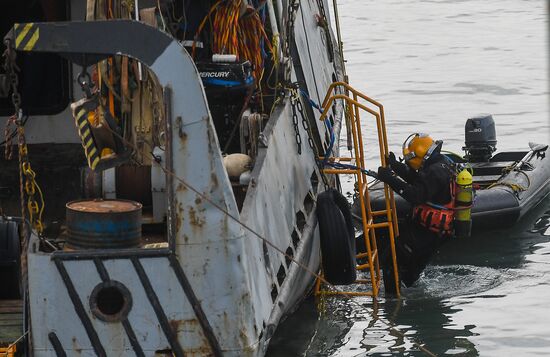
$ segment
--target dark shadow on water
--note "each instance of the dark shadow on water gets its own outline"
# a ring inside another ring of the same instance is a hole
[[[480,355],[474,343],[469,339],[474,333],[475,325],[455,326],[451,316],[461,310],[461,304],[450,300],[458,296],[467,303],[468,299],[497,299],[503,296],[490,293],[491,289],[514,277],[514,273],[525,264],[526,256],[539,249],[541,243],[550,241],[550,201],[548,197],[544,202],[523,218],[520,222],[510,229],[480,232],[468,239],[450,241],[442,246],[418,282],[412,288],[404,289],[402,300],[379,298],[377,304],[370,299],[355,298],[353,302],[343,298],[326,298],[324,313],[321,317],[317,310],[317,300],[312,297],[308,298],[295,313],[279,326],[271,342],[267,357],[298,356],[351,356],[380,355],[425,356],[413,343],[423,344],[429,350],[439,356],[476,356]],[[391,331],[390,325],[401,332]]]

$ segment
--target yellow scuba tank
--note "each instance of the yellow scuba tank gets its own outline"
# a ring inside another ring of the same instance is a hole
[[[471,217],[471,208],[473,201],[473,189],[472,184],[473,180],[472,175],[467,169],[463,169],[456,177],[455,213],[454,222],[455,235],[458,237],[469,237],[471,234],[471,228],[472,224]]]

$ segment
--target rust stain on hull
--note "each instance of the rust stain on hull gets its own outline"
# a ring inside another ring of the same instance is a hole
[[[201,228],[205,224],[205,220],[199,216],[197,211],[196,211],[194,207],[191,207],[189,210],[189,216],[191,225]]]

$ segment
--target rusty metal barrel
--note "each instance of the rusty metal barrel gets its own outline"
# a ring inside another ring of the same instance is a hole
[[[104,199],[106,200],[98,199],[94,200],[83,200],[73,201],[66,204],[66,211],[67,239],[66,248],[71,249],[116,249],[131,248],[139,246],[141,237],[142,205],[138,202],[126,200]]]

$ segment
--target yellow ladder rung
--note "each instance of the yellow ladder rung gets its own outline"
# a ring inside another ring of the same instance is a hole
[[[363,270],[370,267],[370,265],[371,264],[367,263],[365,264],[364,264],[356,266],[356,269],[359,270]],[[374,250],[372,254],[371,262],[372,261],[374,261],[376,259],[377,255],[377,250]],[[368,256],[368,253],[363,253],[361,253],[366,255],[364,256]]]
[[[16,346],[10,346],[8,347],[0,347],[0,356],[13,357],[15,354],[17,350]]]
[[[371,280],[369,279],[358,279],[353,283],[358,284],[371,284]],[[375,281],[377,288],[380,284],[380,280],[379,278]]]
[[[366,227],[369,228],[385,228],[390,226],[391,224],[391,222],[382,222],[380,223],[376,223],[370,224]]]
[[[322,289],[322,279],[318,279],[315,288],[315,293],[322,295],[377,296],[381,285],[381,276],[376,237],[377,229],[388,228],[393,263],[395,264],[395,251],[394,234],[397,230],[397,218],[393,193],[387,186],[384,187],[385,209],[373,211],[369,199],[369,184],[365,175],[365,166],[364,143],[361,133],[362,129],[360,112],[365,112],[375,119],[376,123],[381,160],[382,165],[387,166],[384,158],[388,153],[387,139],[383,106],[373,99],[354,89],[345,82],[335,82],[330,85],[322,105],[323,111],[319,120],[324,120],[329,114],[330,109],[335,101],[342,100],[346,106],[346,124],[350,130],[348,139],[353,140],[353,151],[345,157],[318,157],[318,159],[332,163],[334,167],[323,168],[321,172],[325,174],[334,174],[339,175],[343,174],[355,176],[361,211],[360,217],[354,216],[361,219],[365,245],[365,252],[355,253],[356,259],[362,259],[367,264],[355,265],[357,271],[369,269],[370,273],[368,281],[364,275],[362,280],[358,279],[354,283],[370,283],[371,291],[330,291]],[[401,295],[397,277],[396,286],[397,296]],[[341,94],[337,92],[337,88],[343,89]],[[380,222],[374,217],[381,217]]]

